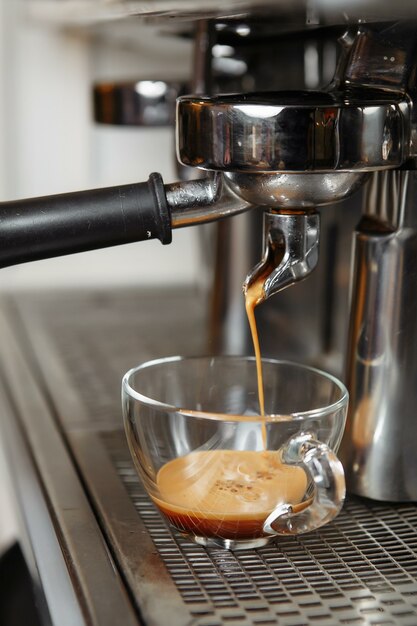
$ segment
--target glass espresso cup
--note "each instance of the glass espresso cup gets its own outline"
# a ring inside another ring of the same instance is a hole
[[[125,429],[132,458],[149,496],[174,528],[198,544],[233,549],[260,547],[278,535],[295,535],[319,528],[337,515],[344,501],[345,487],[343,468],[335,454],[343,434],[349,395],[343,384],[331,375],[310,367],[285,361],[263,360],[265,418],[259,415],[258,391],[255,359],[248,357],[171,357],[147,362],[127,372],[122,381],[122,398]]]

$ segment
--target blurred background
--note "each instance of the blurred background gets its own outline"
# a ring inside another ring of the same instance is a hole
[[[173,130],[168,128],[134,128],[98,125],[93,122],[92,103],[92,87],[95,82],[107,81],[167,78],[188,79],[191,66],[191,41],[166,34],[166,48],[154,35],[153,27],[141,28],[139,20],[131,19],[99,24],[93,27],[82,25],[82,13],[78,24],[69,26],[54,20],[49,8],[42,14],[42,3],[36,3],[37,15],[26,0],[0,0],[0,198],[6,200],[142,181],[153,171],[161,172],[165,183],[176,179],[173,144]],[[192,284],[196,282],[198,256],[195,233],[192,228],[175,232],[170,247],[154,241],[7,268],[0,273],[0,289],[44,288],[80,286],[166,284]]]

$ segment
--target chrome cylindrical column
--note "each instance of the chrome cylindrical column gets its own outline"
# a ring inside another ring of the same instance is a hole
[[[355,256],[351,292],[351,314],[346,378],[350,394],[350,409],[342,450],[349,491],[378,500],[403,501],[417,501],[417,416],[416,411],[417,371],[417,215],[415,204],[417,188],[417,174],[413,172],[389,172],[374,173],[365,199],[364,214],[355,235]]]

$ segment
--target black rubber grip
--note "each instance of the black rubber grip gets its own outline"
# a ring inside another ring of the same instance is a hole
[[[167,203],[162,179],[159,174],[153,173],[147,182],[93,190],[0,203],[0,267],[36,260],[127,243],[158,238],[164,244],[170,243],[172,238],[170,210]]]

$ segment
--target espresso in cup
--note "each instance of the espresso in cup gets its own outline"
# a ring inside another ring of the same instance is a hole
[[[297,505],[302,502],[307,488],[307,475],[301,467],[287,465],[281,462],[278,451],[220,450],[211,451],[196,451],[168,462],[158,472],[156,482],[159,495],[152,498],[174,527],[185,533],[209,538],[216,537],[235,540],[256,538],[265,536],[264,523],[271,513],[281,504]]]

